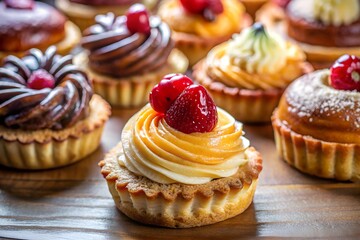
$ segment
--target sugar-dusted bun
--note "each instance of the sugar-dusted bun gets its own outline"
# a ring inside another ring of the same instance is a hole
[[[296,168],[306,173],[320,177],[344,180],[360,181],[359,154],[360,156],[360,93],[355,91],[349,91],[337,90],[328,85],[329,70],[322,70],[305,75],[292,83],[285,92],[281,100],[278,108],[274,113],[272,117],[272,123],[275,134],[275,139],[278,151],[285,161]]]

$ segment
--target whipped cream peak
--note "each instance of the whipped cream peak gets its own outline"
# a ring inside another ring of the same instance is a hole
[[[360,15],[359,6],[359,0],[313,0],[314,8],[314,14],[315,18],[321,21],[326,24],[331,25],[339,26],[349,24],[359,19],[359,13]]]
[[[239,34],[234,35],[232,40],[229,41],[226,53],[226,55],[230,58],[223,61],[231,61],[233,65],[235,65],[245,70],[249,73],[257,73],[272,74],[283,68],[286,63],[287,56],[286,41],[281,36],[274,32],[266,30],[263,25],[259,23],[255,23],[253,26],[245,29]]]
[[[350,24],[354,22],[360,18],[360,4],[358,0],[300,0],[294,0],[290,2],[288,7],[290,11],[296,15],[309,21],[319,21],[326,25],[331,25],[338,26]]]

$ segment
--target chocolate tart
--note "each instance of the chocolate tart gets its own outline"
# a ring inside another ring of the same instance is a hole
[[[121,107],[136,107],[143,106],[148,100],[147,96],[151,89],[155,85],[161,80],[164,75],[174,72],[183,73],[187,70],[188,65],[188,61],[182,52],[174,48],[174,44],[171,38],[171,31],[167,24],[163,23],[157,16],[150,17],[151,31],[149,36],[144,34],[136,33],[132,34],[127,29],[123,16],[116,17],[112,14],[100,15],[96,18],[98,23],[85,31],[85,35],[82,40],[82,46],[89,51],[81,53],[76,57],[75,61],[79,66],[83,67],[88,74],[94,85],[94,91],[104,97],[111,105]]]
[[[62,57],[56,54],[56,47],[51,47],[43,54],[39,49],[32,49],[28,55],[21,59],[14,56],[6,57],[4,66],[0,70],[0,164],[10,167],[22,169],[47,169],[66,165],[77,161],[93,152],[99,145],[104,125],[110,115],[110,106],[100,97],[92,94],[91,86],[85,73],[72,64],[71,56]],[[55,88],[32,89],[28,87],[28,81],[37,70],[46,71],[55,79]]]
[[[262,169],[262,160],[259,154],[254,148],[250,148],[246,151],[249,161],[246,165],[240,167],[237,173],[230,177],[217,179],[205,184],[195,185],[188,185],[179,183],[169,184],[159,184],[145,177],[138,176],[134,174],[127,169],[119,165],[118,158],[123,154],[122,145],[119,144],[107,154],[104,160],[100,162],[101,172],[106,180],[111,194],[118,209],[129,217],[135,220],[147,224],[175,228],[186,228],[206,225],[216,223],[235,216],[246,210],[251,203],[253,198],[258,180],[258,176]]]

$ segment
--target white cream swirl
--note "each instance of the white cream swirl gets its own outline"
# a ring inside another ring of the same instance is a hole
[[[201,184],[209,182],[213,179],[232,176],[237,172],[239,167],[248,161],[245,151],[249,146],[249,141],[243,137],[242,124],[238,122],[231,116],[222,109],[218,109],[219,118],[218,123],[213,131],[206,133],[200,133],[186,134],[178,131],[172,128],[167,124],[162,116],[147,105],[128,121],[123,130],[122,135],[123,155],[119,155],[119,163],[135,174],[146,177],[156,182],[168,184],[168,183]]]
[[[328,25],[333,25],[337,26],[349,24],[359,19],[359,0],[313,0],[314,8],[314,15],[316,19],[320,20],[324,23]]]
[[[358,0],[294,0],[290,2],[288,7],[291,12],[298,16],[306,19],[310,21],[320,21],[324,24],[337,26],[350,24],[355,21],[359,19],[360,15],[360,4]]]
[[[229,41],[226,53],[230,58],[231,64],[234,66],[238,66],[242,69],[251,74],[259,73],[264,74],[272,74],[277,72],[281,69],[283,69],[287,61],[287,54],[289,54],[289,49],[287,49],[287,45],[285,40],[281,36],[274,32],[265,30],[261,24],[257,23],[251,27],[244,29],[240,34],[234,35],[232,40]]]

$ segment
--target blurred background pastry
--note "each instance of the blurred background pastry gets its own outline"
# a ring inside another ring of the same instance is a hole
[[[40,2],[36,2],[32,0],[17,1],[11,0],[6,0],[0,3],[0,60],[9,55],[23,56],[29,49],[34,48],[45,50],[51,45],[55,45],[59,54],[68,54],[80,41],[81,34],[78,28],[61,13],[50,5]]]
[[[159,16],[168,24],[173,31],[172,37],[176,47],[180,49],[189,59],[190,65],[194,64],[205,56],[212,47],[231,38],[232,34],[239,32],[243,28],[251,24],[251,17],[245,13],[245,7],[237,0],[222,0],[208,1],[198,0],[194,1],[188,0],[166,0],[161,5],[158,12]]]
[[[130,6],[136,3],[141,3],[145,4],[147,8],[151,10],[156,8],[159,1],[157,0],[101,0],[55,0],[56,6],[68,16],[68,18],[78,25],[81,30],[84,30],[94,24],[96,24],[94,20],[96,15],[112,12],[116,15],[121,15],[125,13]]]

